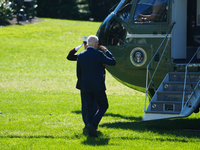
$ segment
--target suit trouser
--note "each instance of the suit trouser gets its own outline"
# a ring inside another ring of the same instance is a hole
[[[81,103],[82,109],[81,107],[82,118],[85,125],[85,127],[88,123],[87,119],[86,118],[86,110],[85,112],[86,108],[83,103],[82,99],[81,97]],[[99,108],[97,102],[94,100],[93,99],[94,103],[92,115],[94,116]],[[82,93],[81,96],[82,97]]]
[[[97,127],[100,121],[108,108],[108,102],[106,94],[104,90],[102,91],[84,92],[81,91],[82,106],[83,120],[86,125],[89,123],[91,123],[96,127]],[[94,100],[96,101],[99,106],[99,110],[97,111],[95,115],[94,114]]]

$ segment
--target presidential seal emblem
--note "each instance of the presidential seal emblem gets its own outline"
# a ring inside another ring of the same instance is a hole
[[[143,66],[146,62],[147,58],[147,54],[146,54],[145,50],[140,47],[137,47],[133,49],[130,54],[130,59],[131,61],[134,66],[139,67]]]

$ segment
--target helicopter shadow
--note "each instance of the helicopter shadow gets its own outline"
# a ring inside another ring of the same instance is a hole
[[[200,119],[192,118],[184,118],[168,119],[162,120],[148,121],[144,122],[142,121],[142,117],[126,116],[125,116],[118,114],[111,113],[107,113],[103,116],[106,117],[106,116],[120,118],[124,120],[128,120],[128,122],[118,121],[119,122],[106,123],[100,124],[100,127],[104,127],[117,129],[130,130],[141,132],[149,131],[162,135],[176,135],[177,137],[181,137],[196,138],[200,138]],[[80,114],[81,114],[81,111],[73,111],[73,113]],[[183,141],[181,142],[184,142],[184,138]],[[106,138],[107,140],[109,139],[107,138]],[[104,140],[102,139],[104,142],[105,138]]]
[[[160,120],[143,122],[142,119],[142,117],[130,117],[122,116],[121,118],[129,120],[129,122],[122,122],[120,121],[112,123],[106,123],[99,125],[102,127],[112,128],[116,129],[131,130],[141,132],[150,131],[157,134],[164,135],[175,135],[178,137],[196,138],[200,138],[200,120],[198,119],[184,118],[176,119],[172,119]],[[185,142],[187,141],[183,139],[181,142]],[[121,115],[117,115],[115,116],[119,116]],[[172,140],[170,139],[169,139],[170,141]],[[128,137],[123,137],[126,138]]]

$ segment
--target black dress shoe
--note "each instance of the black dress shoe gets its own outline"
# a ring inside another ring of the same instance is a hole
[[[89,136],[94,137],[98,137],[95,127],[90,123],[88,123],[87,126],[86,126],[89,132]]]

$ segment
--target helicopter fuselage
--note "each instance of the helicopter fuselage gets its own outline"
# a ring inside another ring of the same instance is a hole
[[[122,0],[120,2],[113,12],[111,12],[103,22],[98,30],[97,35],[99,38],[99,44],[105,45],[112,53],[116,59],[117,65],[113,67],[106,66],[106,68],[117,80],[130,87],[140,91],[145,92],[146,81],[147,67],[153,72],[157,70],[153,77],[155,87],[158,87],[167,73],[175,71],[181,71],[185,69],[180,65],[188,62],[196,51],[200,43],[198,37],[200,34],[200,0],[126,0]],[[194,63],[200,63],[200,57],[198,53],[194,60]],[[197,67],[194,71],[200,71]],[[172,27],[173,22],[176,24]],[[159,68],[157,66],[159,62]]]

